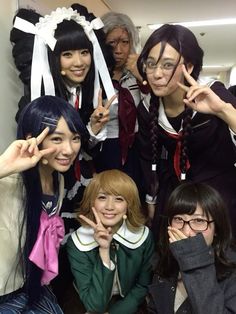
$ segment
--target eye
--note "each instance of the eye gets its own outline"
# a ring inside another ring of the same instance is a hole
[[[170,70],[174,69],[175,65],[175,64],[168,62],[167,62],[163,64],[163,68],[166,70]]]
[[[115,199],[117,202],[122,202],[126,200],[121,196],[116,196]]]
[[[51,139],[52,142],[56,144],[58,144],[62,142],[62,138],[58,136],[52,136]]]
[[[77,134],[73,137],[73,141],[77,143],[79,143],[81,140],[81,138],[79,134]]]
[[[127,45],[129,44],[129,40],[127,39],[123,39],[122,42],[122,44]]]
[[[72,52],[70,51],[63,51],[61,54],[62,58],[63,57],[69,58],[72,57]]]
[[[194,218],[196,219],[193,219],[193,222],[196,224],[203,224],[207,221],[204,219],[198,218]]]
[[[180,217],[176,216],[172,218],[172,222],[177,223],[182,223],[183,221],[184,220]]]
[[[89,51],[88,49],[83,49],[82,51],[81,49],[81,53],[80,51],[81,55],[85,56],[91,53]]]
[[[146,64],[147,68],[148,68],[152,69],[156,67],[156,63],[155,62],[151,60],[147,60]]]
[[[107,44],[112,46],[113,48],[116,44],[116,41],[115,40],[111,40],[107,42]]]
[[[106,200],[106,195],[104,194],[98,194],[97,199],[102,200]]]

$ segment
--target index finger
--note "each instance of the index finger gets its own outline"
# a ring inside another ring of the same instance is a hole
[[[182,65],[182,68],[184,76],[190,85],[193,86],[198,84],[195,80],[188,72],[185,65]]]
[[[83,215],[79,215],[79,219],[80,218],[90,226],[94,229],[96,228],[96,224],[91,220]]]
[[[102,225],[103,226],[99,217],[96,211],[95,207],[92,207],[92,210],[95,217],[95,219],[97,223],[97,225]]]
[[[118,97],[117,96],[116,94],[114,95],[108,100],[104,106],[105,109],[109,109],[114,100]]]
[[[47,127],[36,137],[37,143],[38,146],[45,138],[48,134],[49,132],[49,127]]]

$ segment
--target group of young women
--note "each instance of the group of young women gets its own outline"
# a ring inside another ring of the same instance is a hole
[[[44,17],[31,10],[21,8],[16,15],[11,33],[14,59],[24,85],[24,93],[17,116],[18,128],[17,138],[0,157],[0,176],[1,204],[0,217],[1,247],[0,313],[152,313],[236,313],[236,255],[232,240],[236,230],[235,222],[236,198],[235,190],[236,98],[219,82],[213,82],[208,86],[200,86],[197,80],[202,67],[203,53],[193,33],[183,26],[164,25],[155,31],[147,41],[137,60],[137,67],[133,66],[137,32],[128,16],[111,12],[102,17],[104,25],[81,5],[75,4],[68,9],[62,7]],[[70,266],[75,288],[68,290],[77,300],[59,297],[67,292],[66,278]],[[143,208],[143,192],[148,203],[149,229]],[[62,290],[57,290],[56,277],[64,272]],[[59,305],[52,289],[62,301]]]

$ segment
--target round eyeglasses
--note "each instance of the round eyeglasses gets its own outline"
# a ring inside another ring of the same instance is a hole
[[[154,60],[150,59],[147,59],[144,63],[144,71],[148,74],[152,74],[157,68],[161,69],[163,73],[168,74],[172,72],[177,66],[182,64],[184,63],[175,63],[168,61],[162,63],[158,63]]]
[[[169,224],[170,226],[180,230],[184,228],[185,224],[188,224],[189,226],[193,231],[200,232],[206,231],[208,228],[210,223],[214,222],[214,220],[208,220],[201,218],[197,218],[191,219],[187,221],[181,218],[181,217],[176,216],[171,219],[169,219]]]

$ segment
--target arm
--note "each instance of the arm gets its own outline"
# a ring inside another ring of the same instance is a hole
[[[152,236],[149,231],[149,234],[146,240],[142,245],[145,245],[144,249],[142,253],[143,258],[141,267],[138,271],[138,275],[132,288],[128,293],[123,299],[118,301],[111,306],[108,311],[111,314],[130,313],[128,314],[136,313],[139,307],[144,301],[147,294],[147,288],[151,281],[152,271],[151,261],[154,249],[154,245]]]
[[[170,248],[179,265],[182,278],[185,287],[191,304],[193,309],[194,313],[223,314],[236,313],[236,277],[232,276],[225,280],[225,281],[222,285],[217,281],[214,256],[214,252],[212,248],[207,246],[201,233],[196,236],[186,239],[180,241],[176,241],[170,244]]]
[[[77,248],[70,237],[67,243],[67,251],[72,273],[74,277],[76,286],[81,300],[86,308],[88,312],[95,312],[104,313],[107,309],[107,305],[109,302],[111,295],[112,288],[114,275],[114,271],[112,271],[103,265],[101,258],[99,257],[99,253],[95,248],[91,251],[87,252],[80,252]]]

